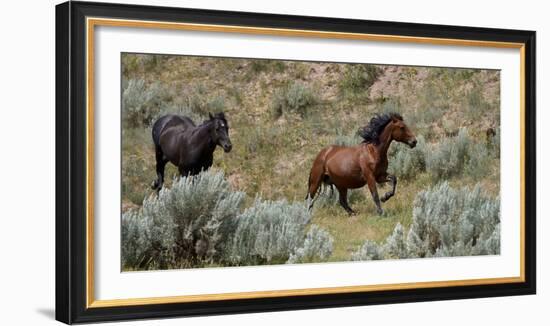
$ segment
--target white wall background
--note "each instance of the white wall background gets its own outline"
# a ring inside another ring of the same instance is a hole
[[[54,251],[55,223],[54,205],[55,131],[54,86],[55,68],[54,5],[60,1],[29,0],[3,2],[0,12],[0,133],[0,199],[0,323],[6,325],[31,325],[54,324]],[[550,165],[550,157],[544,143],[550,141],[550,136],[542,136],[543,122],[550,120],[550,98],[546,91],[550,86],[550,23],[544,1],[419,1],[354,1],[350,0],[326,1],[313,0],[309,1],[283,0],[272,1],[220,0],[187,1],[165,0],[106,1],[107,2],[127,2],[213,9],[412,22],[537,30],[538,131],[537,150],[538,167]],[[550,174],[547,169],[538,169],[538,295],[531,296],[465,300],[286,312],[132,322],[124,325],[178,325],[184,322],[189,325],[217,325],[224,324],[257,325],[306,324],[329,325],[346,323],[371,324],[443,325],[488,324],[504,325],[521,324],[541,325],[549,322],[550,280],[548,276],[550,241],[543,237],[548,224],[544,219],[550,212],[549,191],[543,184]]]

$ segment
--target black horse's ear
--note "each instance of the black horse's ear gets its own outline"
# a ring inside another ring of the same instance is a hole
[[[212,120],[214,119],[214,115],[213,117],[212,113],[209,112],[209,119]]]
[[[217,117],[222,118],[220,119],[225,119],[225,117],[224,112],[219,112],[217,115]]]

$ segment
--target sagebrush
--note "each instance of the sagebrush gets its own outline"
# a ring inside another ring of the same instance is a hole
[[[398,178],[408,180],[414,178],[420,173],[426,171],[426,156],[431,154],[427,152],[425,139],[421,134],[417,138],[417,143],[416,147],[412,149],[404,144],[395,144],[390,147],[390,157],[388,170],[396,175]]]
[[[307,207],[304,203],[289,203],[284,200],[276,201],[264,201],[257,197],[253,206],[248,208],[236,218],[237,226],[232,241],[229,255],[234,263],[240,265],[253,265],[265,263],[278,263],[308,261],[327,259],[332,249],[332,241],[329,234],[315,227],[307,233],[311,218],[311,214]]]
[[[157,196],[153,195],[145,199],[140,211],[131,211],[124,213],[122,219],[123,267],[131,269],[153,269],[182,268],[211,263],[222,258],[225,245],[229,240],[235,226],[234,222],[244,198],[244,192],[232,191],[222,172],[212,173],[204,172],[194,177],[183,177],[173,181],[172,189],[163,188]],[[134,249],[133,244],[142,244]]]
[[[311,87],[301,82],[294,82],[290,84],[282,87],[276,91],[273,97],[271,105],[271,109],[273,117],[278,118],[283,115],[288,114],[297,114],[304,117],[308,114],[308,110],[318,103],[318,99]]]
[[[152,195],[144,200],[141,209],[126,211],[122,217],[122,269],[127,270],[162,269],[198,267],[209,265],[226,266],[238,265],[310,262],[327,260],[331,256],[333,240],[327,232],[310,223],[311,215],[303,203],[289,203],[285,201],[264,201],[257,199],[253,205],[241,212],[241,207],[245,196],[244,192],[232,191],[222,172],[202,172],[196,176],[177,178],[171,188],[163,188],[158,195]]]
[[[122,100],[123,122],[127,127],[148,126],[151,122],[158,114],[162,109],[166,102],[171,102],[171,96],[162,85],[158,82],[148,84],[144,79],[130,79],[124,83],[123,87]]]
[[[348,97],[359,96],[368,96],[368,89],[377,79],[382,70],[378,66],[365,64],[349,64],[345,66],[343,75],[339,86],[341,94]]]
[[[448,257],[453,256],[488,255],[500,255],[500,199],[490,197],[484,192],[479,184],[472,188],[453,189],[446,181],[434,187],[419,193],[414,201],[413,220],[407,233],[401,223],[395,227],[393,233],[380,244],[368,241],[352,255],[352,260],[369,260],[399,258]]]

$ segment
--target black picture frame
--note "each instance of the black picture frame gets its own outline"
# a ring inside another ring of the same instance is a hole
[[[56,319],[68,324],[77,323],[134,319],[258,312],[410,302],[534,294],[536,290],[536,159],[535,135],[536,131],[535,100],[535,31],[530,31],[373,21],[206,10],[71,1],[56,5]],[[86,221],[87,200],[86,193],[86,164],[87,160],[86,141],[86,17],[105,17],[125,19],[259,27],[383,35],[520,43],[524,44],[525,95],[524,100],[525,198],[524,281],[502,284],[492,284],[329,294],[303,295],[232,300],[153,304],[91,308],[87,306]]]

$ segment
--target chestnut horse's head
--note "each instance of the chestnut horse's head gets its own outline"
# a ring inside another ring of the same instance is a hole
[[[417,142],[416,137],[404,122],[402,116],[397,113],[388,113],[386,114],[376,115],[370,120],[369,124],[358,131],[359,135],[364,139],[364,142],[368,143],[379,144],[382,135],[386,129],[391,132],[391,139],[387,139],[388,141],[395,140],[406,144],[413,148],[416,146]]]
[[[404,143],[408,145],[412,148],[416,147],[417,141],[415,136],[408,126],[404,123],[403,118],[399,115],[396,114],[391,116],[391,118],[392,136],[393,140]]]

